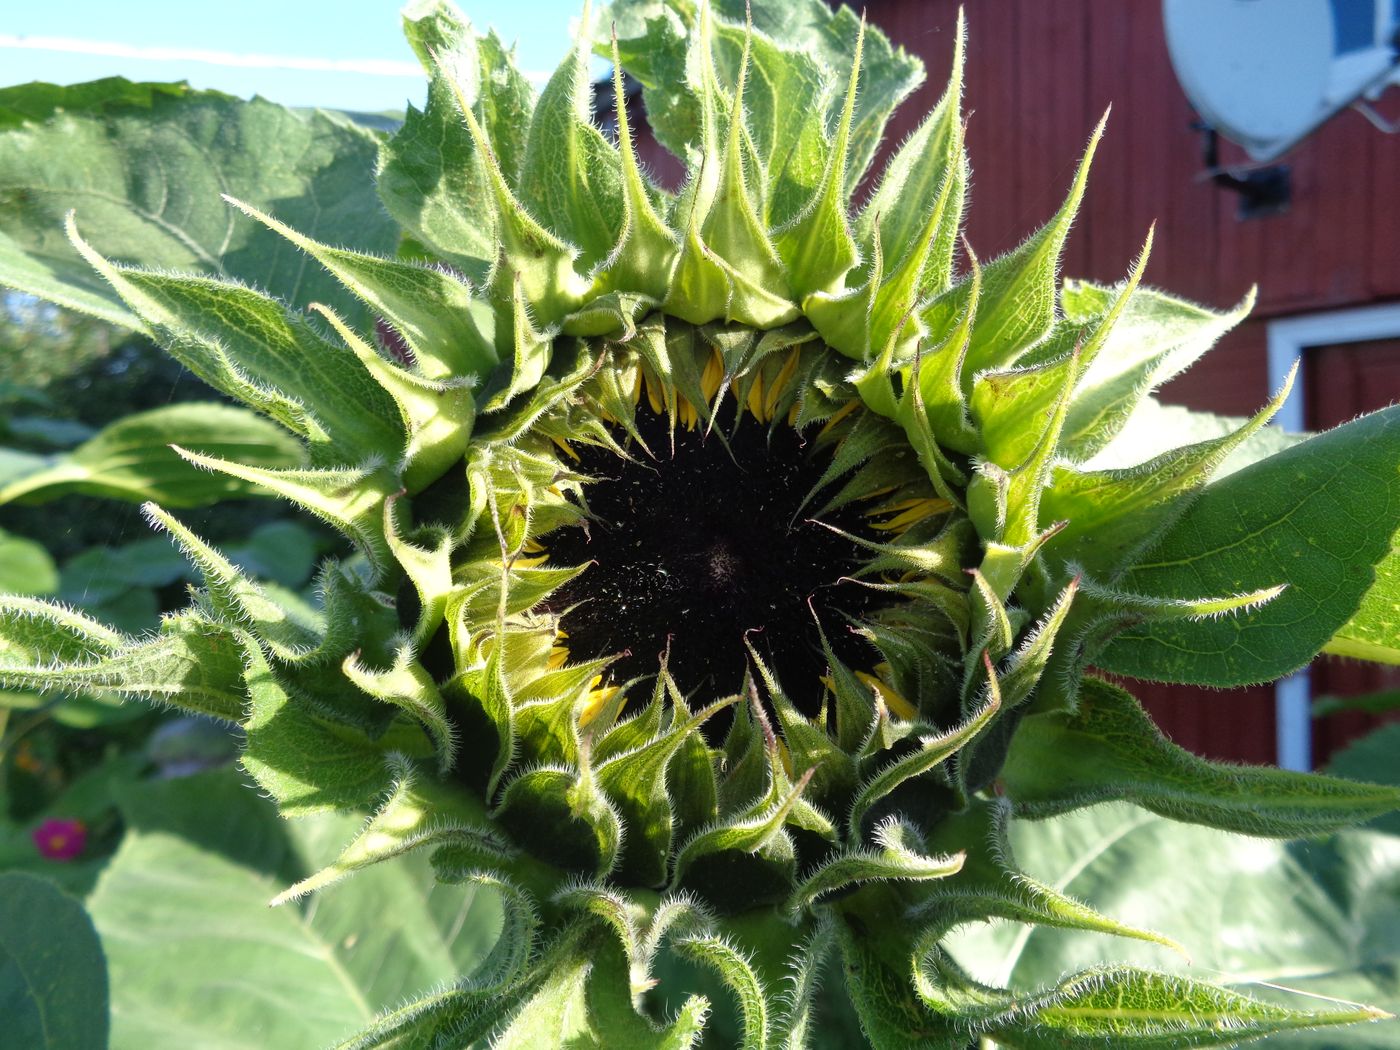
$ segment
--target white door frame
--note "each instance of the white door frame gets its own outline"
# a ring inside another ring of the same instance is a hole
[[[1328,311],[1271,320],[1267,323],[1267,354],[1269,390],[1277,390],[1307,348],[1387,338],[1400,338],[1400,302]],[[1277,763],[1284,769],[1305,770],[1311,769],[1311,686],[1309,670],[1305,668],[1275,683]],[[1305,383],[1300,379],[1271,423],[1286,430],[1300,432],[1306,429]]]

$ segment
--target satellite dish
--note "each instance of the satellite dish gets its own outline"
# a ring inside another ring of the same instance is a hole
[[[1390,83],[1400,83],[1400,0],[1162,0],[1168,49],[1180,84],[1205,123],[1244,148],[1255,161],[1274,160],[1340,110],[1366,97],[1374,100]],[[1362,109],[1377,127],[1392,131],[1370,109]]]

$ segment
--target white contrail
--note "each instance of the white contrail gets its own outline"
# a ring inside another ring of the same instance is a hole
[[[423,77],[424,73],[417,63],[377,59],[334,59],[255,54],[243,54],[213,50],[138,46],[115,42],[59,37],[0,34],[0,47],[74,53],[143,60],[188,61],[231,67],[299,70],[318,72],[345,72],[376,76],[407,77]]]

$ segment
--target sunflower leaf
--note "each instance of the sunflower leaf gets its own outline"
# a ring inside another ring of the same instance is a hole
[[[575,47],[546,84],[535,107],[518,184],[519,197],[527,209],[557,235],[580,248],[580,264],[588,270],[606,258],[613,249],[624,217],[622,164],[618,151],[591,122],[592,99],[587,18],[583,20]]]
[[[1127,800],[1174,819],[1259,836],[1294,837],[1319,834],[1357,823],[1400,807],[1400,789],[1270,768],[1217,764],[1193,755],[1167,740],[1128,692],[1099,679],[1087,678],[1081,685],[1075,714],[1051,713],[1026,717],[1013,742],[1000,780],[1020,815],[1046,817],[1106,800]]]
[[[1376,566],[1375,582],[1366,592],[1355,615],[1334,634],[1322,651],[1335,655],[1395,665],[1400,663],[1400,632],[1397,628],[1396,610],[1400,608],[1400,547],[1392,546],[1391,552]]]
[[[1087,1050],[1111,1040],[1115,1047],[1161,1050],[1200,1047],[1230,1047],[1247,1040],[1284,1032],[1379,1019],[1383,1014],[1367,1007],[1346,1007],[1314,1012],[1300,1011],[1268,1003],[1205,982],[1126,967],[1112,967],[1082,972],[1062,983],[1035,1006],[1017,1005],[987,1026],[997,1041],[1026,1050]]]
[[[1115,672],[1163,681],[1240,685],[1273,679],[1301,667],[1351,618],[1374,581],[1374,568],[1388,556],[1400,517],[1400,408],[1370,414],[1238,472],[1208,487],[1158,543],[1122,578],[1125,587],[1144,594],[1173,598],[1213,589],[1221,595],[1286,583],[1288,588],[1273,602],[1240,616],[1129,629],[1095,659],[1102,667]]]
[[[226,626],[211,622],[189,611],[164,620],[160,632],[152,637],[123,643],[99,654],[80,654],[70,661],[57,662],[39,647],[57,632],[49,632],[35,640],[32,665],[0,662],[0,682],[14,688],[73,693],[94,690],[178,707],[189,712],[229,722],[239,722],[245,702],[235,639]],[[70,618],[64,627],[81,627]],[[47,624],[57,626],[52,618]]]
[[[483,282],[496,260],[497,219],[487,200],[490,192],[485,168],[476,144],[463,124],[456,100],[458,92],[472,104],[501,165],[511,179],[518,174],[535,93],[496,34],[477,36],[454,6],[441,0],[418,0],[404,8],[404,32],[430,77],[427,106],[421,111],[410,105],[402,129],[380,146],[378,191],[385,208],[407,231],[474,282]]]
[[[1221,314],[1149,288],[1135,290],[1107,341],[1082,378],[1066,423],[1062,443],[1066,456],[1083,461],[1108,446],[1149,391],[1190,366],[1251,311],[1254,301],[1253,291],[1233,310]],[[1070,322],[1088,322],[1107,313],[1122,289],[1067,280],[1061,294],[1061,307]]]
[[[153,500],[175,507],[196,507],[244,495],[263,494],[256,484],[199,470],[170,449],[170,445],[180,445],[216,455],[235,457],[248,464],[268,468],[296,467],[304,461],[299,443],[276,425],[242,408],[222,404],[189,402],[133,413],[113,422],[72,451],[54,456],[38,469],[0,485],[0,504],[16,501],[43,502],[66,495],[81,494],[134,502]]]
[[[99,254],[142,261],[144,266],[263,283],[298,308],[320,300],[361,321],[359,305],[326,275],[304,268],[294,253],[272,233],[234,218],[219,204],[218,193],[230,193],[264,208],[276,201],[284,219],[309,236],[371,252],[392,252],[398,239],[394,224],[377,206],[373,178],[375,137],[343,116],[322,110],[291,110],[259,98],[246,102],[212,91],[193,91],[185,84],[134,84],[119,77],[66,88],[37,83],[0,90],[0,109],[12,114],[0,133],[0,283],[137,331],[144,321],[57,236],[66,213],[75,207]]]

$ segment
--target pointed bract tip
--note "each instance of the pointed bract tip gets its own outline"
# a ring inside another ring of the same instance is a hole
[[[1295,358],[1281,384],[1278,392],[1271,401],[1281,406],[1283,402],[1287,400],[1291,393],[1302,362],[1301,357]]]
[[[83,238],[78,229],[76,221],[76,209],[70,209],[65,215],[64,226],[67,239],[87,262],[109,279],[113,268],[106,258],[99,253]]]

